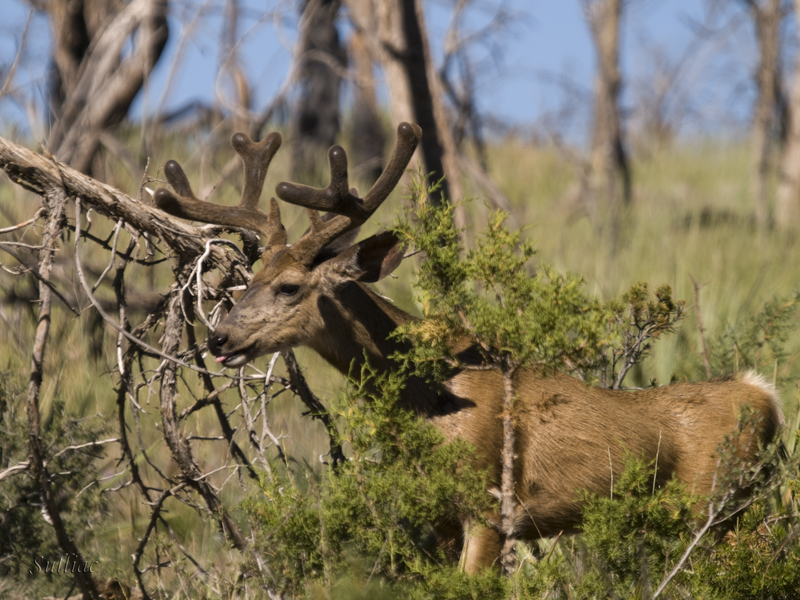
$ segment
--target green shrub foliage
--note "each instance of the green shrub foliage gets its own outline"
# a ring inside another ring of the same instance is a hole
[[[473,467],[473,451],[461,439],[447,443],[439,431],[395,404],[403,382],[398,374],[378,374],[366,367],[332,406],[342,424],[342,441],[349,450],[349,458],[337,471],[327,470],[318,478],[309,470],[277,465],[261,484],[262,495],[250,499],[245,505],[258,530],[257,544],[267,568],[262,570],[270,585],[297,596],[310,584],[329,585],[347,573],[361,580],[419,581],[444,569],[456,572],[452,559],[459,550],[444,532],[453,531],[462,515],[474,515],[477,519],[489,505],[485,474]]]
[[[615,342],[609,335],[613,308],[586,294],[583,279],[570,274],[563,275],[546,265],[533,266],[534,247],[517,231],[511,231],[503,225],[507,215],[501,211],[492,214],[486,227],[477,239],[474,249],[465,250],[453,219],[455,205],[435,206],[426,200],[436,189],[418,181],[413,188],[411,213],[396,223],[395,231],[404,242],[424,253],[415,284],[416,298],[422,307],[425,319],[410,323],[398,330],[396,335],[408,338],[413,344],[412,350],[401,358],[414,366],[417,373],[444,379],[459,359],[454,350],[465,339],[470,341],[482,355],[483,362],[501,369],[509,365],[536,365],[544,369],[553,369],[571,365],[573,369],[590,370],[604,361],[603,355]]]
[[[84,547],[91,547],[97,542],[107,505],[97,486],[90,483],[96,482],[99,460],[104,455],[103,446],[92,446],[91,442],[102,439],[109,428],[101,416],[79,419],[66,415],[64,401],[57,396],[42,421],[43,447],[63,449],[49,463],[53,494],[69,532]],[[64,554],[57,541],[54,529],[43,516],[43,504],[39,488],[28,474],[7,479],[0,484],[0,594],[30,595],[55,589],[63,595],[70,589],[71,579],[54,573],[57,562]],[[24,380],[16,374],[6,371],[0,373],[0,471],[21,463],[27,459],[27,433],[24,412],[27,391]]]
[[[796,381],[800,373],[797,360],[790,360],[791,352],[787,347],[789,336],[796,326],[798,307],[800,303],[800,291],[788,297],[776,297],[766,303],[758,312],[744,315],[734,323],[725,325],[712,336],[709,350],[712,369],[718,375],[740,370],[753,369],[773,375],[776,384],[782,387]]]
[[[660,597],[725,599],[732,598],[794,598],[800,583],[799,547],[791,532],[794,516],[783,507],[767,511],[771,496],[765,492],[778,481],[774,475],[781,470],[774,450],[764,455],[756,471],[765,473],[764,466],[773,469],[772,476],[761,480],[760,485],[748,495],[729,494],[731,481],[722,483],[711,500],[691,496],[674,479],[662,488],[652,489],[653,466],[631,457],[611,496],[588,498],[584,512],[584,533],[577,539],[581,549],[570,557],[575,567],[569,573],[571,581],[565,584],[580,598],[650,598],[667,581]],[[721,470],[736,471],[736,457],[723,447]],[[716,526],[702,533],[702,527],[713,508]],[[683,566],[673,573],[684,555],[688,557]]]
[[[586,292],[583,278],[571,274],[562,274],[546,264],[532,265],[535,249],[520,231],[511,231],[504,224],[507,214],[499,210],[492,214],[486,228],[479,235],[474,249],[465,250],[454,222],[455,205],[433,205],[426,200],[437,189],[418,179],[412,189],[412,209],[407,216],[396,221],[395,231],[405,243],[424,253],[415,284],[416,296],[426,319],[410,323],[398,330],[396,335],[408,338],[413,344],[412,351],[399,358],[412,366],[417,373],[442,380],[459,361],[453,350],[464,345],[458,343],[468,339],[481,353],[484,364],[493,365],[500,370],[526,365],[546,371],[557,369],[568,370],[588,381],[598,380],[603,386],[620,387],[627,371],[646,356],[653,341],[665,333],[671,333],[684,314],[684,302],[673,300],[670,286],[661,286],[652,299],[646,283],[636,284],[617,301],[602,302]]]

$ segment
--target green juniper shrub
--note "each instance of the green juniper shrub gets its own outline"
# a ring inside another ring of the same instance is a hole
[[[617,389],[621,387],[626,374],[631,368],[640,363],[649,353],[652,348],[652,343],[666,333],[675,333],[678,322],[685,316],[685,302],[672,298],[672,289],[667,285],[659,287],[655,293],[655,299],[651,298],[647,283],[637,283],[622,296],[620,301],[613,301],[608,303],[612,316],[608,324],[608,338],[613,341],[602,349],[603,357],[597,370],[600,385]]]
[[[461,516],[472,515],[477,519],[490,506],[491,498],[486,492],[486,473],[473,468],[473,451],[462,439],[447,443],[439,431],[396,404],[404,378],[395,373],[376,373],[366,366],[331,408],[340,417],[341,437],[350,456],[335,474],[331,469],[315,480],[310,473],[276,467],[262,481],[260,495],[249,499],[245,505],[255,527],[257,549],[267,567],[262,574],[267,584],[297,597],[310,583],[329,585],[349,573],[350,577],[396,582],[424,580],[427,573],[439,574],[442,568],[457,573],[457,567],[438,542],[435,525],[456,525]]]
[[[791,488],[796,485],[800,455],[795,451],[788,455],[783,439],[757,451],[758,460],[754,464],[744,463],[738,450],[758,426],[758,416],[746,407],[740,414],[737,429],[726,438],[718,451],[720,457],[715,489],[708,501],[705,514],[716,512],[713,523],[720,526],[716,535],[705,538],[691,569],[685,569],[684,577],[689,580],[697,595],[712,598],[794,598],[800,588],[800,555],[796,503],[793,499]]]
[[[481,350],[484,363],[502,370],[504,363],[539,368],[545,373],[556,369],[567,370],[587,381],[597,381],[606,387],[620,387],[625,373],[647,355],[654,341],[664,334],[673,332],[685,313],[684,302],[673,299],[670,286],[660,286],[652,299],[646,283],[636,284],[617,301],[602,302],[586,293],[584,279],[572,274],[562,274],[545,264],[532,265],[535,249],[520,231],[510,231],[504,224],[507,214],[498,210],[490,216],[487,227],[479,235],[474,249],[464,250],[453,217],[456,205],[433,205],[426,200],[437,188],[417,179],[412,187],[410,214],[397,220],[394,230],[405,243],[423,253],[414,287],[425,318],[400,327],[394,335],[412,341],[412,351],[397,357],[418,374],[442,381],[459,362],[452,349],[466,338]]]
[[[630,454],[625,467],[609,496],[597,497],[584,496],[586,504],[583,513],[583,533],[580,539],[586,550],[584,575],[576,578],[576,590],[581,597],[604,597],[616,595],[626,598],[641,597],[645,588],[651,588],[660,581],[668,565],[683,553],[693,517],[691,507],[694,499],[687,496],[682,485],[673,480],[661,488],[653,490],[653,466]]]
[[[518,231],[510,231],[504,224],[507,214],[499,210],[492,214],[487,225],[478,238],[474,249],[464,250],[453,217],[456,205],[434,205],[427,200],[438,186],[427,186],[419,178],[412,187],[412,207],[409,215],[398,219],[393,229],[405,243],[423,253],[415,283],[416,299],[422,307],[425,319],[411,322],[397,329],[395,335],[412,341],[412,350],[398,358],[418,374],[442,381],[459,362],[452,349],[466,338],[481,352],[484,363],[502,370],[509,361],[516,366],[535,365],[547,370],[570,366],[575,370],[593,367],[601,363],[604,350],[614,342],[609,336],[609,324],[613,317],[612,307],[588,295],[582,279],[571,274],[563,275],[546,265],[533,266],[530,261],[535,254],[532,244]]]
[[[709,356],[713,373],[719,375],[751,369],[771,374],[777,387],[783,388],[797,381],[800,376],[800,369],[796,360],[790,360],[792,352],[787,346],[792,333],[796,328],[798,309],[800,305],[800,292],[796,292],[789,297],[776,297],[769,301],[756,313],[746,315],[733,324],[725,324],[709,339]]]
[[[557,582],[568,581],[565,558],[555,555],[544,563],[524,562],[517,577],[509,580],[492,569],[478,575],[465,575],[452,556],[461,548],[443,547],[436,533],[437,525],[456,526],[459,518],[469,514],[478,519],[494,502],[486,491],[486,474],[473,468],[473,451],[461,440],[446,442],[438,430],[396,404],[403,378],[397,374],[377,374],[366,367],[331,407],[337,416],[348,458],[336,474],[327,470],[319,479],[290,461],[287,466],[275,464],[261,481],[261,493],[248,499],[244,505],[251,522],[260,565],[252,564],[249,573],[264,585],[293,597],[325,595],[336,598],[375,597],[500,600],[509,597],[510,589],[516,589],[518,598],[536,598]]]
[[[757,416],[746,410],[741,414],[737,428],[720,446],[714,490],[710,498],[699,498],[688,493],[684,485],[672,480],[659,489],[653,486],[655,466],[629,455],[624,471],[608,496],[598,497],[586,496],[580,542],[584,549],[581,569],[574,569],[572,585],[578,597],[595,598],[615,597],[630,598],[650,598],[666,582],[661,596],[667,598],[790,598],[787,591],[800,585],[799,550],[796,540],[789,537],[793,517],[782,507],[768,514],[763,508],[772,490],[787,477],[787,467],[776,444],[761,450],[756,464],[744,464],[737,451],[744,436],[749,435],[757,424]]]
[[[765,501],[759,501],[748,508],[737,521],[736,527],[706,552],[706,560],[696,562],[694,578],[697,590],[707,590],[709,597],[732,600],[767,599],[796,599],[800,588],[800,546],[797,541],[798,529],[795,516],[781,510],[774,512],[767,510]]]
[[[61,452],[68,447],[83,445],[103,438],[109,426],[100,416],[80,419],[65,414],[65,402],[57,396],[41,421],[42,445],[50,457],[47,464],[52,492],[69,534],[78,546],[88,550],[85,560],[90,561],[95,558],[93,551],[100,524],[106,512],[106,502],[96,482],[99,459],[105,454],[102,445]],[[0,487],[0,596],[11,590],[26,595],[67,592],[73,582],[72,577],[45,572],[48,562],[58,562],[64,553],[58,543],[53,528],[44,518],[40,492],[29,471],[6,478]],[[28,460],[26,420],[24,416],[27,391],[23,377],[4,371],[0,376],[0,471]]]

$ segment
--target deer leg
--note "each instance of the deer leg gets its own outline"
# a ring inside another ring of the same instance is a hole
[[[483,570],[497,564],[501,548],[501,542],[499,534],[493,529],[466,519],[463,524],[464,542],[460,563],[461,568],[468,574],[476,574]]]

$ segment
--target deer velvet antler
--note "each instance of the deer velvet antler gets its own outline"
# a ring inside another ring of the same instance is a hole
[[[328,153],[331,177],[330,184],[325,188],[315,188],[295,183],[281,182],[276,187],[276,194],[284,202],[308,208],[311,228],[291,250],[293,257],[299,262],[307,265],[312,263],[320,250],[342,235],[359,227],[372,215],[388,196],[400,180],[421,138],[422,132],[420,126],[403,122],[397,127],[397,140],[385,170],[363,199],[357,197],[349,187],[346,152],[339,146],[333,146]],[[325,220],[321,219],[318,211],[334,213],[335,217]]]
[[[276,187],[276,193],[282,200],[308,209],[311,226],[298,243],[290,248],[291,255],[301,264],[311,265],[321,250],[346,234],[358,229],[377,209],[399,182],[423,134],[419,126],[403,122],[398,126],[396,143],[385,170],[362,200],[349,188],[346,152],[339,146],[333,146],[328,153],[331,177],[330,184],[325,188],[315,188],[295,183],[281,182]],[[269,165],[282,142],[279,133],[271,133],[259,142],[254,142],[243,133],[236,133],[230,142],[242,159],[244,166],[244,186],[240,201],[236,206],[222,206],[197,199],[183,170],[176,161],[168,161],[164,168],[167,179],[175,192],[160,187],[154,194],[156,205],[166,212],[179,217],[209,223],[252,229],[265,236],[267,249],[285,248],[286,244],[286,233],[281,221],[278,203],[272,197],[268,214],[260,210],[258,204]],[[329,214],[322,218],[318,211],[324,211]]]
[[[223,206],[200,200],[194,195],[187,177],[178,163],[172,160],[166,163],[164,169],[168,181],[176,193],[161,187],[154,194],[155,204],[161,209],[177,217],[203,222],[251,229],[265,236],[267,247],[286,246],[286,234],[280,219],[279,205],[275,199],[271,200],[269,213],[265,213],[257,207],[270,163],[281,144],[281,136],[277,133],[271,133],[261,141],[256,143],[243,133],[232,135],[231,144],[241,158],[244,166],[244,184],[240,202],[235,206]]]

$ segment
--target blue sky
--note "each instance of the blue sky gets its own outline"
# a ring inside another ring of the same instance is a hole
[[[473,57],[480,65],[477,94],[480,110],[510,125],[522,128],[549,120],[580,131],[589,115],[594,59],[589,32],[583,17],[580,0],[508,0],[503,4],[513,16],[508,26],[491,38],[492,45],[475,47]],[[745,20],[722,39],[690,47],[694,38],[692,23],[702,21],[704,3],[697,0],[632,0],[623,23],[621,55],[625,88],[623,103],[629,118],[633,120],[641,94],[646,94],[657,71],[656,64],[676,64],[688,52],[680,80],[686,91],[673,101],[675,112],[692,114],[680,128],[691,133],[740,128],[746,122],[754,92],[748,78],[754,66],[755,52],[749,25]],[[172,0],[170,41],[145,93],[135,102],[134,115],[153,112],[162,100],[165,111],[196,99],[210,104],[215,97],[219,54],[218,42],[223,0]],[[291,1],[247,0],[240,32],[243,63],[256,92],[254,108],[259,109],[269,101],[286,77],[297,18]],[[43,102],[49,38],[47,20],[40,16],[31,22],[24,64],[14,81],[27,97]],[[0,0],[5,17],[0,26],[0,62],[7,64],[13,60],[27,14],[27,6],[22,0]],[[453,0],[426,0],[428,32],[437,55],[449,20]],[[478,29],[491,19],[498,1],[476,0],[467,20],[467,28]],[[30,119],[19,105],[7,99],[0,101],[0,120],[23,127]],[[196,27],[184,40],[180,61],[176,63],[181,37],[194,17],[199,14]],[[165,89],[169,76],[173,83]]]

